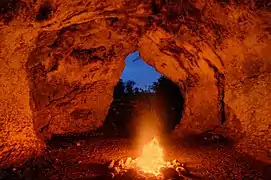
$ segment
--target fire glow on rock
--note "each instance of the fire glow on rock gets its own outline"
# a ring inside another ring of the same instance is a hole
[[[143,176],[152,175],[160,179],[161,176],[163,176],[162,170],[167,168],[174,169],[178,175],[182,174],[181,171],[182,173],[185,169],[181,166],[183,165],[179,163],[175,160],[171,162],[166,162],[164,159],[164,155],[163,150],[160,146],[158,141],[155,138],[143,147],[141,155],[137,158],[133,160],[133,159],[129,157],[125,161],[123,160],[117,161],[119,162],[112,161],[109,166],[109,169],[113,169],[113,176],[123,173],[130,169],[133,169]]]

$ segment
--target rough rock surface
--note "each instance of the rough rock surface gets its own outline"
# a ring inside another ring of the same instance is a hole
[[[223,123],[224,133],[238,140],[236,147],[241,151],[249,154],[261,160],[270,161],[268,155],[271,144],[270,115],[271,99],[270,90],[271,61],[270,57],[271,41],[271,4],[267,1],[254,0],[249,1],[197,0],[193,1],[161,0],[88,0],[84,1],[54,0],[5,0],[0,2],[0,15],[1,101],[0,164],[12,164],[18,154],[22,159],[43,149],[39,139],[49,138],[53,134],[61,134],[87,131],[101,126],[112,99],[112,91],[124,67],[124,58],[138,48],[144,60],[178,84],[186,100],[183,120],[173,133],[178,136],[189,133],[199,133],[213,129]]]
[[[14,163],[18,160],[23,159],[26,157],[38,154],[43,148],[43,142],[38,139],[35,132],[33,121],[33,114],[30,107],[29,100],[30,102],[27,74],[24,68],[30,50],[29,46],[35,37],[35,31],[30,29],[18,28],[11,27],[8,29],[0,29],[0,37],[1,41],[0,46],[0,106],[1,104],[0,113],[0,165],[5,165]],[[16,30],[17,34],[13,34]],[[29,32],[32,33],[33,37]]]
[[[115,25],[112,19],[106,20],[99,20],[72,26],[58,31],[49,31],[41,32],[36,41],[36,48],[30,53],[27,64],[27,70],[30,78],[29,80],[31,95],[32,108],[34,113],[34,123],[37,131],[48,137],[52,134],[62,134],[66,133],[83,132],[100,127],[104,120],[111,102],[114,87],[120,77],[124,64],[124,59],[133,49],[133,38],[131,40],[123,41],[124,35],[119,35],[114,31],[110,29],[107,25],[112,23],[112,26],[119,26],[126,29],[124,24],[116,22]]]
[[[186,99],[185,111],[181,123],[175,130],[174,135],[185,135],[188,133],[199,133],[216,128],[216,126],[224,123],[224,134],[236,140],[238,149],[262,160],[270,162],[270,157],[267,150],[271,148],[270,108],[270,75],[271,69],[270,65],[271,33],[271,22],[270,3],[264,2],[247,3],[243,2],[232,2],[228,3],[221,1],[212,1],[208,2],[196,1],[190,4],[187,0],[178,5],[170,7],[169,4],[166,9],[162,9],[154,23],[153,28],[144,35],[141,40],[141,47],[140,51],[143,59],[163,73],[179,84]],[[173,13],[176,12],[178,18],[172,18],[169,13]]]

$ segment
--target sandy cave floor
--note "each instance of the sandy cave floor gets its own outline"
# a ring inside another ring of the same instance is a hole
[[[72,138],[58,139],[49,143],[50,147],[44,155],[38,158],[31,160],[25,164],[18,168],[11,168],[0,171],[0,179],[36,179],[41,180],[45,179],[54,180],[63,180],[76,179],[80,180],[95,179],[108,179],[108,170],[107,166],[110,160],[116,160],[130,157],[136,157],[137,153],[135,144],[130,140],[122,138],[95,138]],[[242,180],[255,179],[271,179],[271,166],[250,159],[239,154],[231,147],[230,143],[210,141],[200,137],[194,137],[184,140],[167,138],[167,140],[161,142],[165,152],[165,160],[171,160],[176,159],[185,164],[187,170],[194,176],[187,179],[238,179]]]

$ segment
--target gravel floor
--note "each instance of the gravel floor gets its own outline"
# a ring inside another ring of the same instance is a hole
[[[96,179],[109,179],[107,176],[108,170],[107,166],[110,160],[117,160],[129,157],[136,157],[139,152],[136,144],[131,140],[120,138],[87,138],[82,139],[78,138],[67,138],[50,142],[50,147],[44,155],[38,158],[35,158],[27,162],[20,167],[6,169],[0,171],[0,179],[36,179],[40,180],[47,179],[51,180]],[[161,144],[165,151],[165,158],[170,161],[176,159],[185,164],[190,173],[194,175],[192,179],[238,179],[242,180],[249,179],[262,179],[271,180],[271,166],[255,161],[248,157],[242,156],[233,149],[230,142],[224,141],[215,141],[200,137],[192,137],[185,139],[176,139],[166,138],[166,140],[161,140]]]

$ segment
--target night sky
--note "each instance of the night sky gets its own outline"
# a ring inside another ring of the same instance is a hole
[[[157,72],[154,68],[145,63],[142,59],[139,59],[135,61],[134,60],[139,57],[139,53],[137,51],[133,53],[132,53],[126,57],[126,66],[124,70],[121,78],[125,81],[130,80],[132,80],[136,82],[136,87],[143,88],[144,88],[148,85],[150,85],[158,79],[161,75],[161,74]]]

